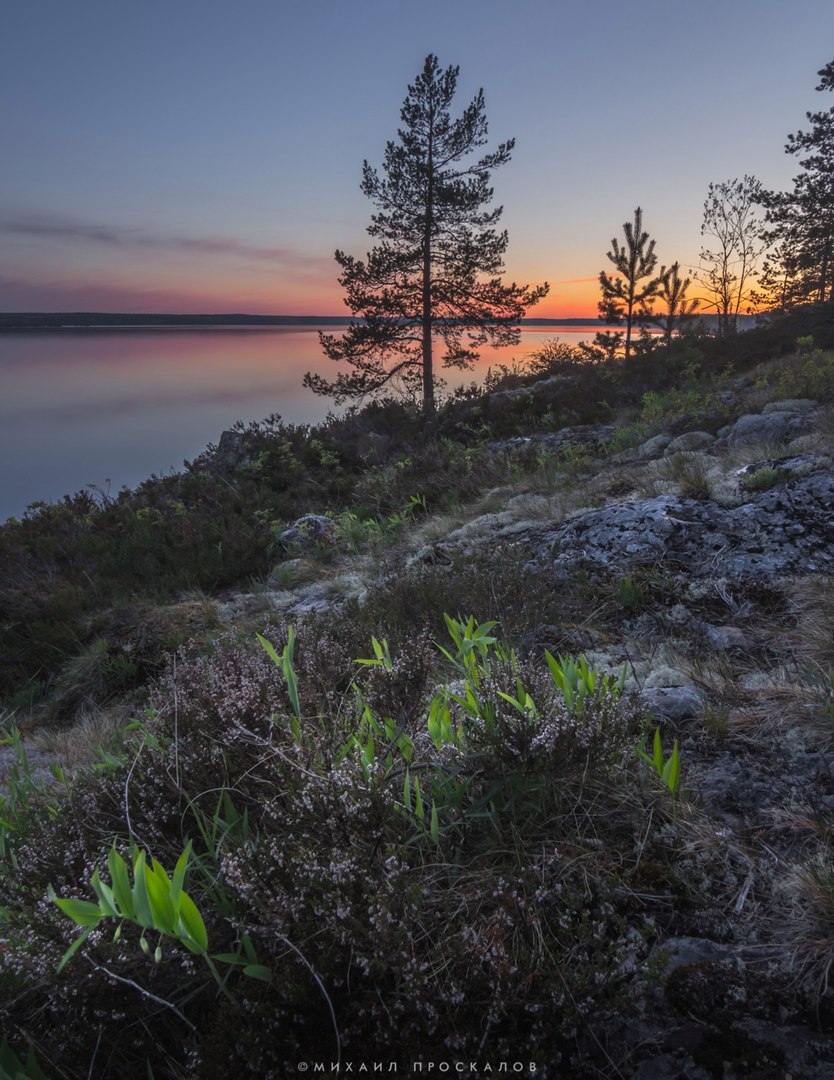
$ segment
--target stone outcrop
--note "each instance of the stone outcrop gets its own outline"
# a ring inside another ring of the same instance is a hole
[[[335,542],[338,534],[338,524],[333,518],[323,515],[307,515],[298,519],[287,529],[280,533],[278,540],[283,550],[296,552],[313,547],[318,544]]]
[[[801,409],[779,409],[741,416],[732,426],[720,433],[731,446],[742,446],[760,443],[784,443],[808,432],[810,428],[809,409]]]
[[[759,494],[737,507],[725,508],[710,501],[663,495],[630,503],[612,504],[580,515],[543,534],[535,556],[542,560],[549,555],[561,569],[581,564],[620,568],[662,561],[696,576],[771,578],[776,575],[806,572],[832,572],[834,568],[834,475],[826,472],[809,475]]]

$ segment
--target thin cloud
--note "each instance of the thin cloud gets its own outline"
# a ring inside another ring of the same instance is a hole
[[[332,270],[332,258],[305,254],[289,247],[261,245],[226,237],[193,237],[156,232],[147,228],[81,222],[55,215],[31,214],[0,219],[0,233],[13,236],[58,240],[121,248],[141,248],[174,251],[205,255],[230,256],[251,260],[272,262],[295,271],[304,270],[318,272],[325,268]]]
[[[103,311],[207,314],[221,312],[294,314],[303,315],[340,314],[340,299],[329,280],[311,278],[310,297],[289,299],[282,293],[281,282],[288,275],[275,272],[274,288],[259,284],[256,289],[231,277],[228,287],[215,286],[202,291],[186,288],[145,286],[112,280],[108,283],[55,277],[42,279],[0,273],[0,311],[52,311],[75,312]],[[250,269],[245,276],[261,278],[260,270],[256,276]]]
[[[152,310],[207,312],[217,310],[217,304],[196,292],[155,288],[145,288],[128,285],[85,283],[57,280],[38,280],[0,275],[0,310],[15,311],[73,311],[114,310],[128,313]]]

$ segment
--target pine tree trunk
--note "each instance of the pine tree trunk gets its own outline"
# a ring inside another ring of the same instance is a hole
[[[430,131],[428,150],[428,168],[426,202],[426,212],[423,241],[422,300],[422,321],[423,407],[425,415],[429,420],[433,420],[436,414],[432,358],[432,314],[431,291],[431,248],[433,217],[434,212],[433,203],[433,149]]]
[[[426,416],[430,418],[434,417],[436,410],[435,404],[432,357],[431,265],[431,251],[430,222],[427,221],[424,237],[422,294],[422,325],[423,405]]]
[[[634,315],[633,314],[634,303],[632,294],[630,295],[628,301],[626,317],[626,328],[625,347],[624,360],[627,365],[630,357],[631,347],[632,328]],[[631,288],[633,292],[633,284]]]

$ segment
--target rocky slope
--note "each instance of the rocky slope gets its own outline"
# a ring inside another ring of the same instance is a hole
[[[637,1026],[609,1013],[591,1018],[584,1040],[588,1075],[654,1077],[834,1077],[829,970],[834,960],[834,868],[828,848],[834,802],[834,694],[829,674],[834,657],[834,446],[831,411],[809,400],[773,402],[713,435],[697,431],[653,438],[614,454],[599,453],[612,429],[569,429],[536,438],[543,468],[522,493],[515,489],[490,492],[487,510],[460,523],[429,522],[379,570],[354,559],[324,581],[267,595],[269,600],[294,617],[352,594],[363,601],[379,581],[458,565],[460,559],[489,558],[498,551],[522,567],[530,590],[557,579],[567,596],[591,583],[594,600],[566,622],[529,627],[528,650],[581,648],[590,662],[613,673],[626,667],[628,685],[681,747],[685,793],[677,807],[678,825],[687,835],[677,884],[652,883],[644,898],[647,910],[681,902],[672,933],[632,965],[633,989],[644,997]],[[303,524],[286,538],[299,551],[305,544]],[[511,440],[498,450],[529,448],[530,440]],[[238,596],[223,609],[227,618],[245,601]],[[710,880],[717,860],[724,870],[722,881]]]
[[[324,517],[302,519],[282,535],[284,553],[263,588],[206,600],[225,634],[247,632],[269,615],[297,622],[344,604],[373,605],[379,592],[447,579],[449,604],[456,602],[456,576],[468,562],[498,577],[512,567],[524,592],[545,591],[563,598],[546,619],[527,626],[515,642],[522,653],[582,652],[596,668],[625,673],[626,686],[661,727],[666,747],[676,738],[681,746],[683,792],[647,817],[641,888],[629,883],[641,919],[658,928],[648,949],[636,944],[621,973],[631,1013],[603,1008],[578,1033],[573,1075],[652,1078],[833,1077],[834,999],[827,986],[834,957],[834,864],[830,850],[834,789],[834,424],[831,409],[806,398],[768,402],[714,434],[700,429],[656,436],[615,451],[611,426],[572,428],[494,445],[494,453],[537,455],[538,467],[512,486],[495,490],[453,515],[428,517],[390,545],[347,551],[343,523]],[[47,736],[28,736],[43,769],[57,756]],[[654,854],[667,837],[675,849],[672,876]]]

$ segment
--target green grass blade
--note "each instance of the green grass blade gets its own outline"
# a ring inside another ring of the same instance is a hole
[[[101,880],[97,867],[93,873],[91,880],[92,887],[99,900],[99,905],[103,913],[107,916],[114,917],[118,917],[120,913],[117,907],[114,895],[110,887]]]
[[[185,878],[192,848],[192,842],[190,839],[178,860],[174,870],[170,896],[171,903],[176,911],[178,908],[180,896],[183,890]]]
[[[113,845],[108,856],[108,867],[110,874],[112,891],[121,914],[126,917],[133,918],[135,914],[128,870],[124,860]]]
[[[269,641],[260,634],[256,634],[257,639],[278,668],[282,668],[283,664],[281,659],[274,647]]]
[[[186,946],[194,952],[205,954],[208,949],[208,937],[204,922],[195,904],[187,894],[183,893],[180,898],[179,913],[179,924],[182,932],[181,939]]]
[[[658,775],[661,776],[663,771],[663,757],[662,742],[659,725],[655,730],[653,745],[653,765]]]
[[[160,877],[145,865],[144,869],[145,885],[152,917],[154,929],[167,934],[173,933],[176,928],[176,915],[170,899],[170,884],[164,874]]]
[[[145,851],[141,849],[136,852],[134,860],[134,881],[132,896],[135,920],[144,928],[148,929],[154,926],[153,916],[147,890],[145,877],[146,859]]]
[[[87,939],[94,928],[93,926],[88,926],[74,941],[64,954],[58,966],[56,974],[60,974],[68,962],[79,948]]]
[[[678,742],[675,740],[671,756],[664,768],[662,777],[668,789],[673,795],[676,794],[679,785],[680,765],[680,759]]]
[[[253,979],[267,983],[271,983],[272,979],[272,971],[267,966],[256,964],[251,964],[243,967],[243,974]]]

